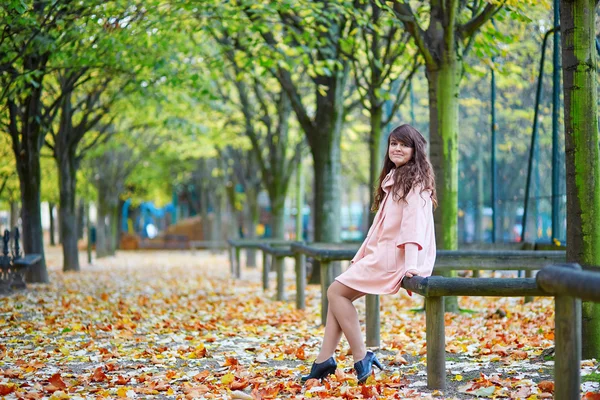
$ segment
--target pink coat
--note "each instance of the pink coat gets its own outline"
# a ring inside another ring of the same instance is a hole
[[[420,276],[430,276],[434,266],[436,255],[436,250],[431,192],[427,191],[420,193],[420,188],[413,188],[404,201],[395,201],[390,191],[393,181],[393,169],[386,177],[382,183],[382,188],[386,194],[364,241],[347,270],[335,279],[341,283],[360,292],[371,294],[393,294],[398,292],[406,272],[404,252],[404,243],[415,243],[418,247],[417,269]]]

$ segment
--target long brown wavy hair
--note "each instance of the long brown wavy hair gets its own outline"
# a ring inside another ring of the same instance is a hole
[[[426,148],[427,143],[425,139],[419,131],[408,124],[404,124],[395,128],[390,134],[388,138],[386,152],[381,173],[379,177],[379,183],[375,191],[374,202],[371,209],[374,212],[378,210],[380,205],[384,198],[385,194],[381,186],[383,181],[389,172],[395,168],[393,175],[394,183],[392,187],[393,199],[397,201],[405,200],[408,194],[415,185],[421,185],[421,192],[429,190],[431,193],[431,197],[434,208],[437,207],[437,199],[435,185],[435,179],[432,165],[427,157]],[[413,148],[413,155],[407,163],[397,168],[389,157],[389,151],[390,143],[392,139]]]

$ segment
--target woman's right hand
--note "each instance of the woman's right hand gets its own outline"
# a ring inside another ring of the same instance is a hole
[[[414,276],[418,276],[419,274],[417,270],[413,269],[410,269],[406,271],[405,276],[409,278],[412,278]]]

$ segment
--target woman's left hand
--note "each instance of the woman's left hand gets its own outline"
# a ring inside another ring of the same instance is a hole
[[[406,270],[405,276],[409,278],[412,278],[413,276],[417,276],[419,275],[418,271],[414,270],[415,269],[411,269],[407,271]]]

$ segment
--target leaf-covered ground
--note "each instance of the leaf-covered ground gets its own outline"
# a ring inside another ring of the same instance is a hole
[[[323,331],[319,324],[319,288],[310,286],[307,295],[308,308],[305,312],[295,310],[292,265],[288,266],[288,302],[273,301],[274,292],[261,290],[259,269],[244,269],[244,279],[236,282],[230,278],[226,255],[203,252],[122,252],[116,257],[95,261],[91,267],[82,261],[82,273],[68,274],[60,273],[61,259],[55,248],[47,255],[52,283],[48,285],[31,285],[27,291],[0,298],[0,395],[8,399],[152,398],[181,399],[355,398],[517,398],[536,399],[552,397],[552,388],[553,304],[550,298],[536,298],[533,303],[523,304],[522,299],[460,298],[461,307],[475,312],[446,316],[448,387],[444,392],[426,390],[425,366],[425,315],[411,310],[422,307],[422,297],[408,297],[405,292],[382,298],[382,346],[377,352],[386,369],[369,378],[366,385],[357,386],[347,345],[343,340],[337,355],[339,368],[336,375],[322,382],[310,381],[304,386],[299,383],[299,376],[306,373],[318,351]],[[583,384],[582,397],[593,399],[599,387],[597,378]],[[582,371],[589,377],[598,377],[599,365],[595,360],[582,362]],[[359,313],[364,316],[364,302],[358,301]]]

